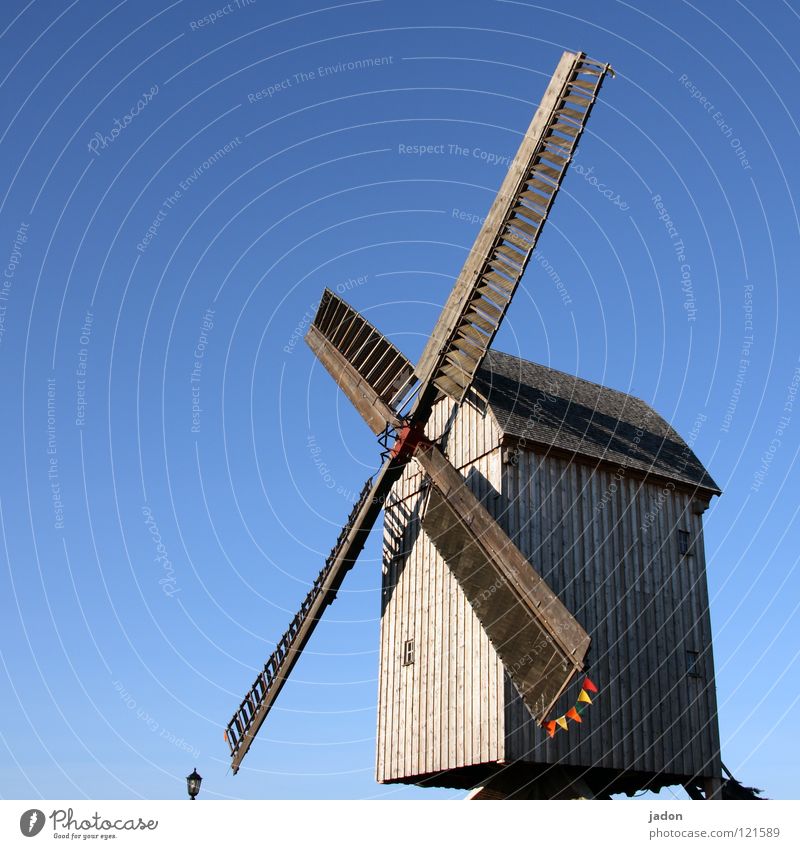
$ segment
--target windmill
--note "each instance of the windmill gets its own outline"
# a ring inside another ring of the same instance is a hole
[[[564,52],[416,367],[359,313],[327,289],[305,340],[385,447],[383,466],[364,486],[332,550],[304,602],[225,729],[235,774],[327,606],[331,603],[383,510],[385,530],[377,780],[471,788],[481,785],[476,797],[602,795],[679,782],[695,787],[720,776],[707,609],[701,610],[706,582],[700,556],[695,559],[699,631],[692,658],[705,677],[689,720],[672,728],[677,753],[667,754],[637,738],[630,717],[617,716],[614,697],[597,739],[583,739],[577,748],[566,733],[549,740],[541,726],[570,693],[584,668],[594,631],[608,638],[605,596],[575,590],[576,577],[565,584],[551,549],[542,565],[514,527],[504,497],[512,479],[533,478],[545,418],[559,415],[558,404],[567,401],[550,447],[567,431],[571,399],[579,397],[631,431],[647,420],[647,439],[639,439],[618,462],[641,472],[651,489],[671,480],[678,509],[698,525],[701,508],[718,490],[689,448],[656,414],[620,393],[591,398],[591,384],[565,382],[553,394],[534,385],[553,381],[555,374],[489,350],[533,251],[610,66],[587,58],[584,53]],[[503,419],[502,397],[514,396],[514,377],[529,367],[535,371],[517,384],[516,400],[530,404],[529,433]],[[636,676],[651,701],[670,690],[656,669],[657,690],[640,680],[647,673],[636,667]],[[622,669],[604,666],[609,651],[596,650],[604,677],[630,682]],[[584,563],[598,557],[606,541],[597,539],[595,547],[580,543]],[[649,439],[670,446],[671,456],[641,447]],[[582,439],[571,458],[592,456],[590,440]],[[654,643],[640,664],[663,663]],[[560,446],[557,461],[569,465],[569,444]],[[635,627],[645,627],[650,604],[644,604]],[[693,550],[701,552],[701,525],[694,528]],[[463,434],[483,434],[483,450]],[[602,498],[596,480],[592,484],[595,509]],[[709,720],[697,723],[701,709],[709,712]],[[651,733],[662,727],[648,716]],[[688,736],[688,755],[681,747]]]

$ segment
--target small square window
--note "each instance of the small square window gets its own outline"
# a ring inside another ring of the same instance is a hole
[[[699,662],[700,654],[698,651],[688,650],[686,652],[687,676],[698,678],[702,677],[702,669]]]
[[[691,536],[689,531],[683,529],[679,529],[678,534],[679,550],[681,555],[691,554]]]
[[[402,665],[407,666],[414,663],[414,639],[410,639],[403,642],[402,659]]]

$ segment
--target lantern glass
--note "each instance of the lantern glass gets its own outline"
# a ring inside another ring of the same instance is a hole
[[[196,767],[191,774],[187,778],[187,786],[188,794],[193,801],[199,792],[202,778],[197,772]]]

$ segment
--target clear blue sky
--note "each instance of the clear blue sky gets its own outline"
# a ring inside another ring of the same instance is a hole
[[[228,773],[223,727],[318,571],[358,488],[379,462],[375,440],[295,334],[326,284],[341,291],[413,359],[418,355],[515,149],[563,49],[579,49],[614,66],[546,230],[495,346],[646,398],[686,436],[701,416],[695,449],[725,492],[705,516],[724,762],[774,797],[798,797],[798,467],[800,401],[791,402],[798,378],[797,212],[800,8],[796,2],[462,2],[240,3],[202,27],[197,22],[220,8],[208,2],[14,2],[4,4],[0,61],[3,101],[0,189],[0,311],[2,567],[0,571],[0,796],[183,798],[185,776],[197,765],[206,797],[431,797],[453,794],[376,785],[373,778],[380,564],[377,532],[302,660],[237,778]],[[414,144],[438,146],[425,157],[404,151]]]

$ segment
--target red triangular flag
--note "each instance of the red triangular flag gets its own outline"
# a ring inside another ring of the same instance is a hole
[[[557,725],[555,720],[552,720],[545,723],[545,727],[549,736],[549,737],[553,737],[555,733]]]
[[[575,707],[573,707],[564,715],[567,717],[579,723],[583,722],[582,721]]]
[[[586,677],[583,683],[583,688],[591,692],[597,693],[598,689],[594,683],[587,677]]]

